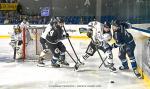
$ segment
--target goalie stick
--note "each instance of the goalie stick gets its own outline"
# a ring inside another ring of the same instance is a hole
[[[16,41],[14,46],[14,50],[13,59],[16,60],[17,49],[18,45],[17,47],[18,41]]]

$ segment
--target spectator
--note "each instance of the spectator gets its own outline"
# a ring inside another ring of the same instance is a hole
[[[7,17],[4,21],[4,24],[9,24],[9,19]]]
[[[6,3],[6,0],[1,0],[0,2],[2,3]]]

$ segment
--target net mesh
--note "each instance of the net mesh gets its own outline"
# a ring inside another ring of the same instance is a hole
[[[40,37],[45,28],[43,27],[31,27],[33,28],[29,28],[24,30],[25,32],[25,36],[24,36],[26,40],[24,44],[25,45],[25,49],[23,50],[24,52],[23,53],[25,54],[22,54],[26,56],[25,57],[24,59],[34,60],[39,58],[39,56],[42,50],[42,47],[40,41]],[[50,58],[51,55],[49,54],[51,53],[48,53],[49,55],[46,55],[46,58]]]

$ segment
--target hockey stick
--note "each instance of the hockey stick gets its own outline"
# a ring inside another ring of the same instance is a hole
[[[78,61],[78,62],[75,63],[81,62],[79,63],[83,64],[82,63],[78,57],[76,53],[72,44],[69,38],[67,38],[70,44],[75,55]],[[67,34],[67,32],[64,26],[63,27],[66,34]]]
[[[104,62],[103,61],[99,67],[100,69],[101,67],[104,63],[106,61],[107,57],[105,57]]]
[[[14,57],[13,55],[14,61],[16,59],[17,49],[17,47],[18,41],[15,42],[14,51]]]
[[[98,49],[97,45],[95,45],[97,51],[99,56],[100,56],[100,58],[102,62],[101,67],[103,63],[105,67],[107,67],[109,66],[105,64],[105,62],[102,57]],[[91,40],[94,42],[93,38],[91,36]],[[106,60],[106,59],[105,58],[105,60]],[[100,67],[99,66],[99,68],[100,68]]]
[[[16,47],[14,47],[14,56],[13,57],[15,61],[16,58]]]
[[[67,50],[66,51],[67,53],[74,62],[76,65],[77,63],[75,60]]]

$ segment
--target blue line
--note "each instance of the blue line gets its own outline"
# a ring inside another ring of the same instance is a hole
[[[133,29],[147,33],[150,33],[150,30],[146,29],[136,28],[137,27],[132,27],[132,29]]]

